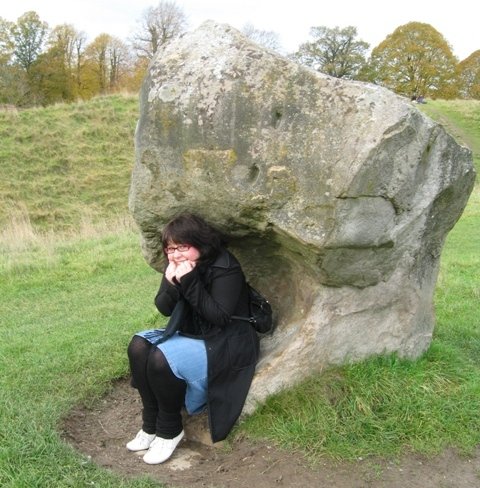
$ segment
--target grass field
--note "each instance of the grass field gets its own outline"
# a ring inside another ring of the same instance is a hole
[[[145,264],[139,249],[138,236],[127,218],[117,217],[115,209],[125,205],[131,152],[136,102],[132,97],[113,97],[91,101],[95,116],[89,114],[89,104],[37,109],[18,114],[31,122],[17,130],[26,130],[30,123],[38,124],[22,137],[15,135],[19,150],[8,143],[0,151],[2,163],[17,150],[30,159],[37,151],[40,157],[28,167],[42,164],[49,144],[42,144],[41,131],[61,132],[54,119],[63,120],[64,145],[73,137],[82,145],[75,116],[99,125],[96,129],[82,128],[86,134],[102,133],[104,149],[92,142],[94,154],[78,151],[78,160],[71,154],[64,181],[56,172],[26,181],[24,189],[19,174],[28,175],[29,168],[21,168],[7,197],[13,208],[20,197],[23,211],[15,221],[5,213],[0,241],[0,372],[0,486],[7,488],[59,487],[151,487],[159,485],[148,479],[124,480],[98,467],[62,441],[58,428],[63,417],[77,404],[94,404],[110,387],[113,379],[127,375],[126,345],[133,332],[160,321],[152,303],[160,277]],[[393,356],[376,358],[329,371],[271,399],[238,429],[244,434],[263,438],[307,452],[315,460],[327,455],[345,459],[376,454],[395,455],[408,449],[432,454],[449,445],[468,452],[480,443],[480,283],[480,196],[478,183],[464,214],[449,236],[444,250],[436,295],[437,324],[433,342],[427,353],[416,361],[401,360]],[[470,137],[477,149],[480,139],[480,104],[437,101],[427,104],[431,117],[440,117],[463,137]],[[83,195],[78,201],[64,189],[74,181],[72,168],[80,168],[83,162],[99,179],[84,175],[75,190]],[[10,189],[7,181],[22,158],[2,166],[1,190]],[[107,224],[82,219],[84,209],[88,215],[97,208]],[[58,155],[52,155],[48,167],[54,168],[65,156],[60,147]],[[54,218],[41,212],[46,203],[59,210]],[[109,167],[112,151],[119,150],[115,160],[119,167]],[[119,172],[118,181],[102,182],[103,178],[110,179]],[[474,149],[477,168],[480,154]],[[0,124],[0,135],[8,131]],[[119,148],[122,137],[129,140]]]
[[[37,228],[59,230],[74,229],[83,221],[101,221],[127,212],[128,189],[134,158],[133,136],[138,115],[138,96],[128,95],[116,95],[68,105],[62,104],[13,112],[0,112],[0,160],[1,164],[0,195],[0,226],[10,225],[11,221],[29,219]]]

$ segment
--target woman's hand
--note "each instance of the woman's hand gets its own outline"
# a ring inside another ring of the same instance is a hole
[[[171,283],[175,285],[174,280],[176,273],[177,265],[174,261],[170,261],[165,271],[165,278]]]
[[[196,262],[187,260],[179,262],[172,261],[169,262],[169,263],[165,271],[165,277],[170,283],[175,284],[175,279],[178,283],[183,276],[191,271],[195,268]]]
[[[177,264],[175,272],[175,278],[179,281],[185,275],[191,271],[195,268],[196,262],[194,261],[185,260]]]

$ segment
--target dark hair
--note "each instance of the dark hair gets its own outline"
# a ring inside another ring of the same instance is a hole
[[[214,260],[227,244],[225,235],[198,215],[185,212],[174,217],[165,227],[162,232],[162,243],[165,255],[165,249],[170,243],[185,244],[191,245],[198,249],[200,253],[199,263],[202,264]]]

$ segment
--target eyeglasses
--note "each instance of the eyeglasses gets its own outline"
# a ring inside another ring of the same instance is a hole
[[[165,248],[165,252],[168,254],[172,254],[177,250],[180,252],[185,252],[189,250],[191,246],[186,244],[181,244],[177,246],[168,246]]]

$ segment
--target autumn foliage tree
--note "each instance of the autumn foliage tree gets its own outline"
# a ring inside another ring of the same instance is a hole
[[[98,94],[105,94],[123,89],[127,86],[137,90],[140,82],[136,79],[132,82],[132,67],[134,63],[131,50],[123,41],[108,34],[101,34],[88,45],[84,33],[78,31],[71,25],[65,24],[57,26],[51,30],[46,23],[41,21],[36,12],[27,12],[14,23],[0,19],[0,102],[21,106],[42,105],[58,102],[89,98]]]
[[[88,45],[85,51],[84,82],[84,89],[94,94],[104,94],[114,92],[121,88],[122,79],[128,70],[130,59],[130,55],[127,45],[119,39],[108,34],[104,33],[96,37],[93,42]]]
[[[459,84],[459,91],[462,98],[470,98],[480,100],[480,50],[476,50],[471,55],[461,62],[459,64],[457,69]]]
[[[15,81],[18,80],[18,70],[14,69],[12,62],[14,45],[11,32],[14,24],[0,17],[0,104],[15,104],[17,99],[20,98],[19,93],[19,88]]]
[[[5,65],[2,63],[0,86],[5,86],[6,92],[1,94],[0,99],[7,99],[8,103],[18,104],[24,102],[33,100],[35,104],[42,98],[39,89],[39,79],[36,66],[43,51],[48,32],[48,24],[40,20],[39,15],[32,11],[24,13],[14,24],[2,20],[0,30],[0,47],[2,51],[0,58],[4,58]]]
[[[0,17],[0,105],[10,104],[22,107],[72,101],[123,90],[138,91],[152,56],[161,55],[162,47],[183,33],[187,27],[187,15],[173,0],[160,0],[156,7],[151,7],[144,11],[137,30],[129,43],[105,33],[88,42],[86,35],[69,24],[58,25],[52,29],[34,11],[26,12],[13,23]],[[412,22],[398,28],[373,50],[370,58],[366,61],[367,43],[357,38],[357,29],[351,26],[345,28],[320,26],[311,28],[312,40],[301,45],[298,51],[290,56],[297,61],[314,69],[335,77],[368,81],[382,85],[407,96],[480,98],[480,51],[476,51],[459,64],[443,36],[428,24]],[[269,48],[280,50],[279,36],[274,31],[261,31],[246,23],[243,29],[245,35],[256,42]]]
[[[37,70],[42,80],[41,85],[45,104],[63,101],[72,101],[82,96],[82,80],[83,54],[86,42],[86,37],[84,33],[77,31],[71,24],[62,24],[54,28],[50,33],[47,43],[47,50],[39,58]]]
[[[457,60],[453,54],[449,45],[442,35],[429,24],[415,22],[411,22],[399,27],[372,51],[369,66],[368,76],[371,81],[387,87],[398,93],[412,98],[418,96],[440,97],[447,99],[456,97],[458,92],[456,73]]]

